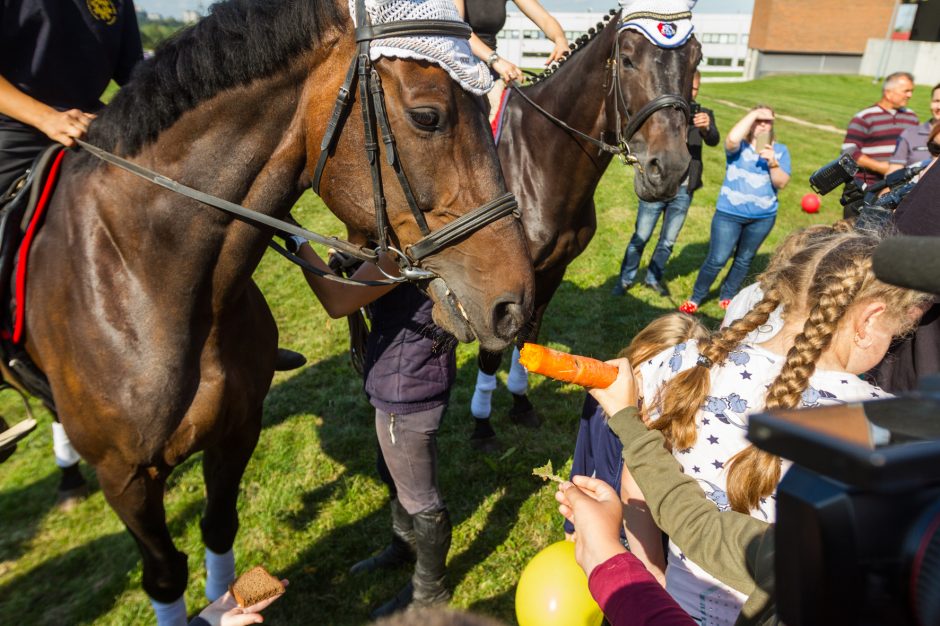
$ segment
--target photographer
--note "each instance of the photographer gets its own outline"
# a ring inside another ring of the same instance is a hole
[[[700,72],[696,71],[693,77],[690,108],[691,116],[687,138],[687,145],[691,158],[687,175],[676,196],[669,200],[650,202],[639,200],[635,230],[626,249],[621,266],[619,281],[614,286],[612,295],[623,296],[633,285],[644,249],[655,228],[660,216],[664,215],[662,231],[648,267],[645,279],[645,285],[664,297],[670,297],[670,293],[663,280],[666,265],[685,220],[695,191],[702,187],[702,144],[715,147],[721,139],[715,121],[713,111],[703,107],[695,101],[701,80]]]
[[[924,315],[914,333],[892,346],[887,356],[872,372],[876,382],[886,390],[896,393],[916,389],[918,378],[940,372],[940,305],[935,304]],[[899,234],[915,236],[940,236],[940,206],[936,200],[940,195],[940,169],[933,166],[940,152],[940,124],[934,126],[928,140],[927,147],[933,159],[930,167],[922,172],[921,179],[900,204],[894,214],[894,224]]]

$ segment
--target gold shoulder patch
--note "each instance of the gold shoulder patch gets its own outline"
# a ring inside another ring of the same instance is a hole
[[[112,0],[86,0],[86,5],[93,17],[100,21],[104,22],[108,25],[116,24],[118,12]]]

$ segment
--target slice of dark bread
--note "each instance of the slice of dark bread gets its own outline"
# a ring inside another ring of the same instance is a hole
[[[285,588],[278,578],[273,576],[262,566],[257,566],[240,575],[230,587],[231,592],[240,607],[250,607],[262,601],[284,593]]]

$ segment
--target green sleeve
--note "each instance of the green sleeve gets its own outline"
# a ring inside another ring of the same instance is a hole
[[[663,435],[659,431],[647,429],[633,406],[617,413],[609,422],[610,427],[623,443],[623,458],[631,474],[642,491],[655,522],[688,557],[726,584],[748,595],[755,591],[756,586],[748,567],[747,547],[762,543],[771,526],[751,516],[732,512],[720,512],[706,496],[696,481],[683,473],[678,462],[665,448]]]

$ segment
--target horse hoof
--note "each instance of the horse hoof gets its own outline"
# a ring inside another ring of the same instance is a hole
[[[87,484],[82,485],[71,489],[60,490],[57,492],[56,507],[59,511],[67,513],[73,510],[88,497],[89,489]]]
[[[537,412],[533,409],[527,409],[516,412],[510,412],[509,417],[510,421],[516,424],[529,428],[536,429],[541,426],[542,421]]]
[[[488,453],[493,453],[498,452],[503,448],[497,436],[493,436],[484,438],[470,438],[470,444],[473,449],[479,452]]]

